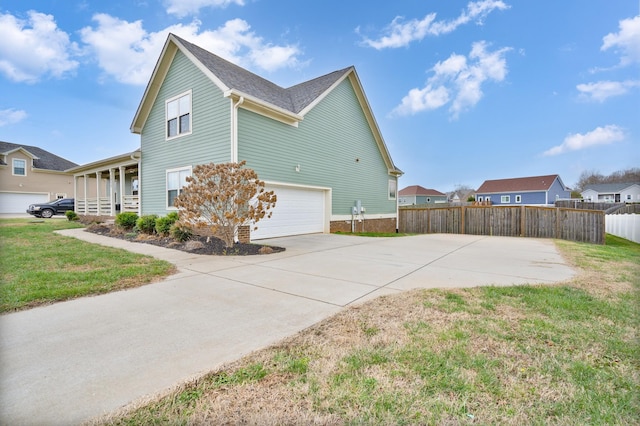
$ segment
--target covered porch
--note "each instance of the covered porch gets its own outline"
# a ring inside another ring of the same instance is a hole
[[[113,216],[122,212],[133,212],[140,215],[140,166],[141,150],[136,151],[69,169],[68,172],[73,173],[74,183],[75,212],[80,215]]]

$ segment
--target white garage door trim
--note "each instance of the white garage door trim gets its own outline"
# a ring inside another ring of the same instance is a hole
[[[251,240],[297,235],[328,232],[329,223],[327,211],[330,205],[330,188],[325,188],[287,185],[273,183],[266,183],[265,190],[274,190],[277,196],[277,202],[270,219],[261,219],[257,224],[258,230],[251,230]]]
[[[0,213],[5,214],[25,213],[29,205],[37,203],[45,203],[49,201],[49,193],[26,193],[4,192],[0,192]]]

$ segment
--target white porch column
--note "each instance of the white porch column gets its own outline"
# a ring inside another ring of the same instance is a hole
[[[139,157],[137,162],[138,172],[138,216],[141,216],[142,214],[142,176],[141,161]]]
[[[119,185],[119,194],[120,212],[124,212],[124,207],[125,185],[125,167],[120,165],[119,170],[119,178],[120,176]]]
[[[88,213],[88,180],[87,173],[83,175],[84,195],[84,214],[87,215]]]
[[[74,203],[74,211],[77,212],[78,203],[77,190],[77,184],[78,176],[74,175],[73,178],[73,183]]]
[[[96,172],[96,178],[97,184],[96,182],[97,188],[97,215],[99,216],[101,215],[100,196],[101,192],[100,190],[101,185],[102,173],[100,172]]]
[[[109,172],[109,188],[110,210],[110,216],[115,216],[115,199],[114,195],[115,181],[115,169],[110,167]]]

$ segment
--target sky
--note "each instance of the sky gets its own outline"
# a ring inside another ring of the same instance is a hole
[[[80,165],[137,150],[140,136],[130,133],[130,125],[169,31],[286,88],[353,64],[395,165],[404,172],[398,187],[417,185],[446,192],[460,186],[478,188],[485,180],[556,174],[571,188],[585,171],[605,174],[640,166],[640,2],[636,0],[569,0],[563,1],[481,0],[477,1],[395,0],[331,0],[313,1],[267,0],[0,0],[0,140],[42,148]]]

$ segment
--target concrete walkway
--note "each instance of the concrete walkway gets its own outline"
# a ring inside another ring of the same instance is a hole
[[[437,234],[398,238],[369,238],[319,234],[276,239],[262,242],[285,247],[285,252],[262,256],[234,257],[203,256],[105,237],[74,229],[60,233],[94,243],[117,247],[167,260],[177,265],[179,272],[163,281],[131,290],[84,298],[0,316],[0,424],[38,425],[43,424],[77,424],[121,407],[136,399],[158,392],[276,342],[336,313],[343,307],[375,297],[418,287],[463,287],[564,281],[573,276],[574,271],[564,263],[551,240]]]

